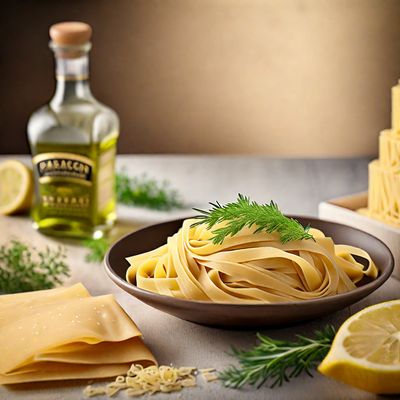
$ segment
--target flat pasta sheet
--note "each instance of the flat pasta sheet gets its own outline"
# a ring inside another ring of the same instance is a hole
[[[84,379],[116,376],[127,371],[132,363],[148,366],[156,363],[154,356],[142,341],[139,329],[123,310],[112,295],[92,297],[82,283],[70,287],[11,295],[5,295],[0,297],[0,365],[0,384],[66,379]]]

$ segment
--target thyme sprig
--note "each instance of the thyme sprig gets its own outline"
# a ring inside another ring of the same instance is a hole
[[[226,221],[226,225],[212,231],[214,235],[212,239],[213,243],[217,244],[221,244],[226,237],[235,235],[245,227],[251,228],[254,225],[258,227],[254,233],[265,231],[269,233],[276,232],[280,233],[280,242],[285,243],[291,241],[307,239],[313,239],[313,237],[309,232],[310,226],[304,227],[295,219],[284,216],[276,204],[272,201],[268,204],[259,204],[254,201],[250,201],[249,197],[239,194],[236,202],[228,203],[222,206],[219,202],[211,203],[211,210],[193,209],[201,214],[193,218],[200,220],[191,226],[206,224],[209,230],[218,223]]]
[[[5,293],[13,293],[49,289],[63,282],[63,278],[70,276],[69,272],[69,268],[66,262],[66,257],[65,250],[60,246],[56,250],[46,247],[45,250],[38,250],[18,240],[14,239],[7,244],[0,246],[0,292]]]
[[[101,263],[103,260],[107,251],[111,244],[109,239],[105,237],[97,239],[87,239],[82,242],[83,246],[88,249],[87,255],[86,253],[85,260],[88,262],[97,263]]]
[[[168,181],[158,181],[145,175],[137,176],[129,176],[124,172],[116,173],[116,185],[117,201],[122,204],[133,206],[138,206],[158,210],[162,210],[166,211],[177,208],[183,208],[183,204],[177,190],[173,189]]]
[[[271,387],[279,386],[304,372],[312,376],[311,370],[316,367],[319,362],[323,360],[330,348],[335,334],[335,330],[333,326],[329,325],[320,331],[316,331],[313,338],[297,335],[298,341],[287,341],[275,340],[265,335],[257,334],[260,343],[252,349],[248,351],[240,350],[233,348],[233,355],[238,359],[240,366],[231,366],[219,373],[219,378],[225,386],[238,389],[246,385],[255,385],[259,388],[268,381],[271,381]]]

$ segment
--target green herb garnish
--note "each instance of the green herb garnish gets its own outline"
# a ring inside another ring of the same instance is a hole
[[[0,246],[0,292],[5,293],[14,293],[47,289],[51,289],[56,285],[62,283],[64,277],[69,277],[69,268],[65,261],[66,257],[64,249],[60,247],[56,250],[53,250],[48,247],[43,251],[37,250],[18,240],[13,240],[7,245]]]
[[[99,263],[102,262],[108,249],[110,246],[110,241],[105,237],[97,239],[88,239],[83,241],[83,246],[89,249],[89,252],[86,254],[85,259],[88,262],[95,262]]]
[[[137,177],[130,177],[124,173],[118,173],[116,176],[116,187],[117,199],[119,203],[132,206],[139,206],[157,210],[170,210],[176,208],[182,208],[183,204],[180,199],[178,192],[170,187],[170,185],[168,181],[159,182],[144,175]]]
[[[221,244],[226,237],[235,235],[245,227],[257,226],[255,233],[265,231],[269,233],[276,232],[280,232],[280,240],[283,244],[291,241],[307,239],[313,239],[313,237],[309,232],[310,226],[303,227],[297,220],[284,216],[276,204],[272,201],[268,204],[259,204],[240,194],[239,194],[236,202],[227,204],[222,206],[219,202],[209,204],[213,207],[207,211],[195,208],[193,209],[201,214],[193,218],[201,220],[191,226],[206,224],[209,230],[218,223],[226,221],[229,222],[224,226],[211,232],[215,235],[212,239],[214,244]]]
[[[267,336],[256,334],[261,343],[248,351],[233,349],[233,354],[239,361],[240,367],[232,366],[223,371],[219,374],[219,378],[226,387],[236,388],[240,388],[245,385],[257,385],[257,389],[269,380],[272,380],[271,387],[280,386],[284,382],[305,372],[312,377],[311,369],[316,367],[319,362],[323,360],[330,348],[335,335],[335,331],[334,327],[329,325],[320,331],[315,331],[315,338],[308,338],[297,334],[298,340],[293,342],[289,341],[274,340]]]

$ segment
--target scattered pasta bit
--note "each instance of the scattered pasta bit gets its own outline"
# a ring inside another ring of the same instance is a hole
[[[214,372],[217,370],[214,368],[207,368],[203,369],[199,369],[199,372],[202,374],[207,373]]]
[[[84,390],[85,397],[92,397],[100,395],[114,396],[117,392],[123,390],[127,396],[136,397],[146,394],[153,394],[159,392],[166,393],[180,391],[185,388],[196,386],[196,367],[187,367],[175,368],[171,366],[152,366],[144,368],[140,365],[133,364],[125,376],[118,376],[114,382],[102,387],[87,386]],[[215,370],[209,368],[207,374]]]
[[[207,381],[205,382],[211,382],[219,379],[218,375],[216,373],[216,369],[214,368],[209,368],[205,369],[200,369],[199,371],[204,379]]]

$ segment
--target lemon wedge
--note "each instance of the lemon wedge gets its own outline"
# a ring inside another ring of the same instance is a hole
[[[8,215],[28,210],[31,204],[33,193],[33,180],[31,170],[21,162],[14,160],[8,160],[0,163],[0,214]]]
[[[333,342],[329,352],[318,368],[321,373],[353,386],[373,393],[388,394],[400,393],[400,300],[395,300],[374,305],[366,308],[350,317],[340,328]]]

